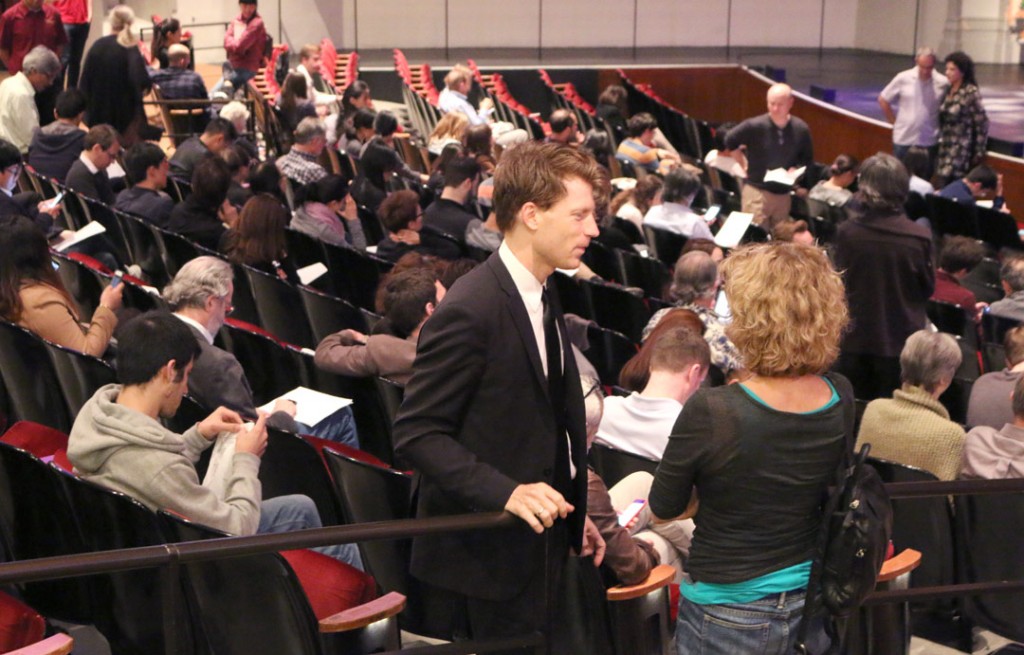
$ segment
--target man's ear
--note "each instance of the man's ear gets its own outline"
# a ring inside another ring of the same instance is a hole
[[[436,309],[435,303],[427,302],[425,305],[425,316],[430,317]]]
[[[527,202],[519,210],[517,218],[530,230],[536,230],[539,225],[539,208],[534,202]]]

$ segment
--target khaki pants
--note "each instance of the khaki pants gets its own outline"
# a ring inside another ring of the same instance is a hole
[[[742,211],[754,214],[753,223],[762,227],[770,233],[775,225],[790,218],[791,204],[791,196],[787,194],[777,194],[762,190],[749,184],[743,186],[741,195]]]
[[[667,564],[676,569],[675,583],[680,582],[695,526],[691,519],[657,524],[653,522],[649,506],[645,506],[638,518],[636,526],[632,531],[635,537],[646,541],[652,545],[659,556],[662,564]],[[650,473],[638,472],[625,477],[609,490],[613,506],[617,512],[622,513],[635,499],[648,499],[653,478]]]

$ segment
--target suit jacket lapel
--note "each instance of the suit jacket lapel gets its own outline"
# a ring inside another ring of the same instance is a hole
[[[495,275],[499,285],[506,295],[506,305],[533,368],[536,380],[547,396],[547,383],[534,331],[523,301],[509,273],[496,252],[486,262]]]

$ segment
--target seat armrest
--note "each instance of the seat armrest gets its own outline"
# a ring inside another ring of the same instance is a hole
[[[370,602],[365,603],[325,618],[319,621],[320,633],[344,632],[365,627],[376,622],[396,615],[403,610],[406,604],[406,597],[398,592],[391,592]]]
[[[895,556],[885,561],[877,577],[876,582],[885,582],[890,581],[898,577],[915,569],[920,565],[922,556],[920,552],[912,549],[905,549]]]
[[[37,642],[28,646],[8,652],[6,655],[68,655],[72,650],[75,641],[67,634],[59,633],[48,638]]]
[[[676,571],[674,567],[665,564],[661,564],[652,569],[647,578],[642,582],[635,585],[626,586],[620,585],[607,589],[607,601],[622,601],[644,596],[657,589],[668,585],[674,579]]]

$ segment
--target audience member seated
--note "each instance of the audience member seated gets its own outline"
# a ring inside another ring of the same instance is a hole
[[[853,156],[841,154],[834,161],[828,170],[829,178],[818,182],[810,191],[807,197],[837,207],[842,207],[854,196],[848,187],[856,181],[858,173],[859,161]]]
[[[465,243],[469,246],[490,252],[496,251],[502,243],[503,235],[497,223],[496,213],[492,209],[484,222],[477,219],[472,220],[465,230]]]
[[[359,172],[353,181],[350,190],[351,196],[359,206],[365,207],[377,215],[381,204],[387,196],[388,183],[393,175],[397,173],[399,164],[394,152],[382,142],[370,141],[364,149],[360,161]]]
[[[665,177],[662,195],[662,203],[651,207],[644,217],[643,223],[652,227],[666,230],[688,237],[713,239],[713,235],[702,216],[693,211],[690,207],[697,193],[703,188],[699,177],[686,169],[679,167],[669,172]]]
[[[35,98],[36,94],[50,88],[61,73],[61,64],[57,55],[44,45],[37,45],[23,57],[21,70],[0,82],[0,137],[11,142],[23,153],[27,153],[35,131],[40,127],[40,117]],[[7,27],[12,31],[16,29],[12,26]]]
[[[286,495],[262,501],[258,476],[260,460],[267,446],[266,415],[261,415],[250,429],[245,427],[238,412],[222,407],[180,436],[163,427],[158,419],[173,417],[188,387],[188,375],[202,349],[186,323],[165,312],[150,312],[125,323],[118,354],[118,378],[121,383],[102,386],[82,408],[70,433],[67,455],[79,477],[130,495],[152,510],[167,509],[209,527],[240,536],[322,527],[314,502],[306,496]],[[194,467],[202,452],[219,440],[234,437],[233,453],[225,452],[225,470],[222,477],[201,485]],[[354,543],[317,549],[361,569],[361,561]]]
[[[168,52],[168,66],[162,67],[158,70],[149,69],[150,78],[154,84],[158,86],[161,94],[165,100],[208,100],[208,92],[201,76],[189,68],[191,55],[187,46],[180,43],[169,45]],[[193,120],[190,124],[191,130],[204,130],[209,119],[209,111],[203,111],[199,120]]]
[[[444,115],[437,123],[427,140],[427,149],[430,154],[438,156],[447,145],[454,144],[461,145],[470,122],[462,112],[453,112]]]
[[[317,112],[307,85],[306,79],[300,73],[291,73],[284,80],[276,107],[280,121],[282,130],[288,142],[292,143],[290,136],[297,128],[300,122],[308,118],[317,119]]]
[[[482,178],[491,178],[497,165],[494,147],[495,143],[490,125],[482,124],[466,128],[464,143],[466,156],[474,157],[481,168]]]
[[[200,347],[188,379],[188,393],[204,407],[226,407],[248,419],[256,419],[257,413],[252,391],[241,365],[233,354],[214,345],[214,340],[232,309],[233,285],[233,271],[230,265],[217,257],[201,256],[190,261],[183,266],[163,291],[163,296],[176,317],[188,325]],[[278,400],[274,406],[274,412],[267,417],[267,425],[290,432],[297,432],[299,428],[294,419],[297,406],[289,400]]]
[[[318,160],[326,145],[325,129],[320,119],[313,118],[303,118],[294,131],[294,143],[288,153],[277,159],[277,166],[283,176],[299,184],[310,184],[326,176],[327,172]]]
[[[346,139],[354,137],[353,117],[359,109],[364,109],[373,114],[373,107],[370,87],[364,80],[355,80],[345,89],[342,95],[340,114],[332,114],[326,121],[330,131],[332,140],[337,140],[339,150],[344,151]]]
[[[1014,387],[1024,372],[1024,327],[1018,326],[1007,331],[1003,342],[1006,360],[1006,368],[981,375],[972,385],[967,414],[967,426],[986,426],[997,429],[1002,426],[1013,421],[1013,411],[1011,405],[1011,397],[1014,393]]]
[[[950,420],[948,410],[937,400],[949,386],[961,361],[961,351],[954,338],[948,334],[920,330],[909,337],[900,355],[902,387],[896,390],[891,399],[876,399],[869,403],[863,414],[856,448],[870,442],[872,456],[929,471],[942,481],[955,480],[959,473],[964,444],[964,430],[960,425]]]
[[[117,322],[116,312],[121,308],[123,285],[105,287],[100,296],[99,304],[87,326],[80,322],[78,309],[54,268],[45,236],[33,223],[24,217],[7,215],[0,217],[0,291],[0,314],[5,319],[28,329],[51,342],[97,357],[102,356],[106,350]]]
[[[607,86],[600,94],[595,108],[597,117],[603,121],[611,131],[617,143],[627,138],[628,94],[624,87],[616,84]]]
[[[355,202],[348,199],[348,185],[344,178],[337,175],[330,174],[315,182],[301,187],[296,193],[296,202],[298,206],[290,222],[291,228],[328,243],[341,246],[351,246],[363,250],[367,244],[356,210]]]
[[[742,369],[743,365],[738,351],[725,333],[725,327],[720,318],[713,310],[719,287],[718,267],[710,254],[702,251],[691,251],[682,255],[676,264],[669,296],[675,306],[693,311],[701,320],[705,327],[704,336],[710,348],[712,364],[720,369],[727,376]],[[644,338],[647,338],[670,309],[662,309],[654,314],[643,331]]]
[[[631,221],[638,229],[642,231],[643,218],[653,206],[660,204],[662,200],[663,181],[661,177],[656,175],[649,175],[638,181],[634,187],[620,192],[612,199],[609,212],[616,216]]]
[[[330,81],[323,78],[320,72],[321,67],[322,49],[318,44],[306,44],[299,51],[299,64],[296,68],[296,73],[303,76],[306,82],[307,92],[316,107],[329,107],[342,99],[336,93]]]
[[[931,160],[927,149],[919,146],[911,146],[901,160],[910,174],[909,190],[922,196],[932,194],[936,191],[930,181]]]
[[[715,243],[713,239],[699,238],[691,238],[685,243],[681,252],[680,256],[692,251],[699,251],[708,254],[716,264],[721,264],[725,257],[722,249]]]
[[[656,147],[654,143],[654,136],[658,126],[654,117],[650,113],[642,112],[631,117],[628,122],[628,138],[619,143],[616,155],[619,159],[644,170],[665,174],[680,163],[679,157],[668,151]]]
[[[294,284],[300,283],[295,265],[287,255],[284,229],[289,219],[288,210],[273,197],[265,194],[257,194],[246,203],[233,227],[224,234],[222,250],[232,263],[251,267]]]
[[[515,128],[511,123],[493,120],[494,103],[487,97],[480,101],[479,110],[474,108],[467,98],[473,83],[472,71],[465,65],[457,63],[444,78],[445,88],[439,93],[438,107],[444,113],[460,112],[467,117],[471,126],[490,123],[496,142],[504,148],[529,140],[529,136],[525,130]]]
[[[579,132],[577,118],[573,113],[566,109],[559,109],[552,112],[549,119],[550,132],[546,138],[546,141],[564,145],[579,146],[584,136]]]
[[[183,142],[176,149],[170,160],[170,168],[172,176],[183,181],[191,180],[198,163],[204,159],[219,154],[233,143],[237,135],[233,124],[229,121],[222,118],[218,118],[210,121],[201,135],[196,137],[191,137]]]
[[[254,195],[250,188],[249,181],[254,161],[248,158],[245,148],[236,143],[223,151],[220,156],[227,166],[231,177],[231,183],[228,194],[228,201],[239,210]]]
[[[445,294],[445,289],[436,283],[433,273],[427,270],[414,268],[400,271],[383,279],[377,295],[384,317],[369,337],[353,329],[342,330],[323,339],[316,349],[315,362],[318,367],[329,372],[356,377],[384,377],[402,385],[406,384],[411,376],[420,329]]]
[[[83,141],[83,149],[78,160],[71,165],[66,178],[66,186],[82,195],[102,202],[107,205],[113,205],[115,198],[113,186],[107,170],[121,151],[120,136],[111,125],[101,124],[92,127],[87,133]]]
[[[1024,378],[1018,376],[1012,392],[1012,420],[1004,423],[1001,429],[985,425],[975,426],[966,436],[960,477],[967,479],[1003,479],[1024,477]]]
[[[129,179],[137,181],[133,186],[120,192],[117,196],[114,207],[119,210],[140,217],[158,227],[165,228],[175,202],[163,191],[167,185],[169,169],[169,162],[162,148],[150,142],[140,142],[130,148],[125,157],[125,168]]]
[[[954,180],[937,192],[938,196],[949,199],[968,206],[974,206],[978,200],[991,199],[993,209],[1007,211],[1003,194],[1003,177],[985,164],[980,164],[970,170],[965,178]]]
[[[1007,257],[1001,266],[1000,273],[1001,283],[1006,296],[1002,299],[992,303],[989,309],[991,314],[1020,322],[1024,321],[1024,257],[1020,256]]]
[[[249,161],[256,161],[260,160],[259,150],[256,144],[247,134],[250,130],[248,124],[250,113],[246,105],[238,101],[232,101],[220,108],[219,117],[229,121],[235,129],[236,135],[233,145],[242,149]]]
[[[436,254],[421,246],[421,233],[423,218],[423,213],[419,205],[419,197],[415,192],[408,190],[400,190],[389,195],[380,206],[378,213],[381,222],[388,233],[378,244],[376,255],[394,263],[405,254],[414,250],[427,254]]]
[[[815,237],[810,231],[807,222],[803,220],[788,220],[777,223],[774,227],[771,235],[773,241],[790,242],[798,243],[806,245],[815,245]]]
[[[8,141],[0,139],[0,216],[21,216],[33,222],[49,241],[61,235],[61,229],[54,219],[61,211],[60,205],[50,206],[48,201],[39,201],[36,193],[14,194],[24,164],[22,156],[17,147]]]
[[[426,175],[413,171],[401,157],[395,147],[394,135],[398,130],[399,124],[395,115],[389,111],[381,111],[374,117],[374,136],[364,144],[361,155],[371,143],[385,146],[385,150],[395,161],[395,174],[404,179],[416,184],[426,184],[430,178]]]
[[[231,181],[230,173],[225,162],[220,157],[208,157],[198,162],[192,176],[192,192],[185,200],[174,207],[168,220],[167,229],[181,235],[211,251],[217,251],[224,233],[236,222],[238,215],[237,210],[226,200]]]
[[[973,293],[961,284],[960,280],[967,276],[983,259],[985,255],[984,246],[976,240],[961,236],[947,236],[940,254],[935,282],[935,289],[931,299],[945,302],[961,306],[975,321],[980,320],[980,312],[987,304],[977,302]]]
[[[83,119],[86,103],[84,95],[77,88],[68,88],[60,93],[56,101],[55,114],[56,120],[38,130],[33,134],[26,162],[38,173],[63,183],[70,168],[83,151],[83,144],[86,132],[79,127]]]
[[[467,229],[473,221],[479,221],[477,215],[467,209],[467,203],[474,197],[480,178],[480,166],[474,158],[466,156],[451,158],[443,170],[444,186],[440,196],[424,210],[423,224],[462,240],[465,236]]]
[[[160,69],[166,69],[171,65],[169,49],[176,44],[181,44],[183,32],[180,21],[174,18],[167,18],[154,26],[152,39],[150,45],[150,54],[153,66]]]
[[[262,193],[272,195],[283,205],[287,206],[287,201],[284,193],[285,179],[280,173],[275,160],[271,159],[257,163],[251,168],[248,182],[251,195]]]
[[[374,127],[376,116],[374,112],[368,109],[358,109],[351,118],[352,134],[347,137],[343,135],[338,142],[338,150],[344,155],[348,156],[357,161],[360,159],[363,148],[376,134]]]
[[[737,123],[729,121],[721,124],[714,129],[714,141],[715,149],[708,152],[704,159],[705,164],[731,175],[739,181],[746,177],[746,158],[742,149],[732,150],[728,149],[725,138],[728,132]]]
[[[611,178],[611,172],[609,168],[610,161],[615,155],[615,150],[608,134],[605,130],[595,128],[587,131],[580,147],[581,151],[586,153],[593,157],[603,171]]]
[[[701,385],[708,372],[710,361],[710,351],[701,334],[684,327],[679,327],[651,336],[643,346],[650,349],[648,380],[641,391],[632,393],[627,397],[610,397],[605,400],[604,414],[597,432],[596,441],[612,448],[654,460],[661,459],[668,441],[668,437],[686,401]]]

